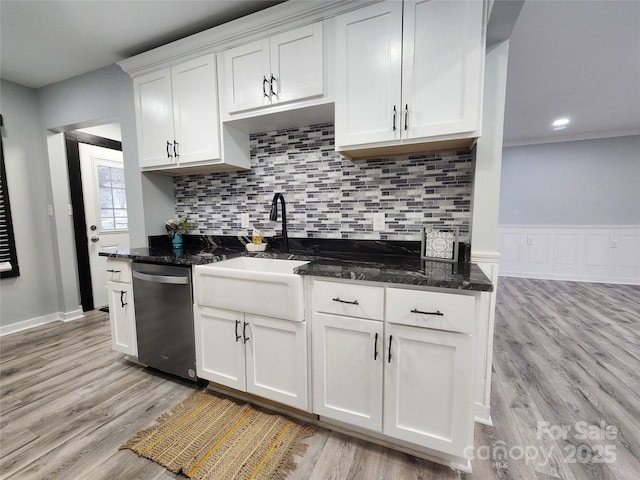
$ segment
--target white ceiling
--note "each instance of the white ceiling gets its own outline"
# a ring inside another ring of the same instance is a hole
[[[640,1],[590,0],[527,0],[513,31],[510,44],[504,140],[507,145],[597,137],[640,132]],[[64,1],[0,0],[0,77],[33,88],[38,88],[100,68],[155,47],[278,3],[264,0],[158,0]],[[572,121],[565,130],[552,131],[549,124],[559,116],[568,116]]]
[[[33,88],[38,88],[107,66],[142,52],[281,2],[262,0],[52,0],[0,0],[0,35],[1,57],[0,75],[4,79]]]
[[[510,39],[504,135],[504,145],[521,144],[621,135],[633,131],[640,135],[640,1],[587,0],[553,1],[526,0],[514,28]],[[550,124],[558,117],[567,117],[572,121],[565,130],[553,131]]]

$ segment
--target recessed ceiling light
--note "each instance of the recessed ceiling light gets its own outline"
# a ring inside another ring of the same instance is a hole
[[[571,121],[567,118],[558,118],[552,123],[552,127],[566,127],[570,122]]]

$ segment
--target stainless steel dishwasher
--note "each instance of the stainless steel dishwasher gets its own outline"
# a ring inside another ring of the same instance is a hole
[[[190,380],[196,381],[196,370],[191,278],[191,268],[187,266],[179,266],[152,264],[133,262],[133,286],[139,362],[150,367]]]

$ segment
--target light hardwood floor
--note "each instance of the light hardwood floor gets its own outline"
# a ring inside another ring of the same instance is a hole
[[[640,479],[640,287],[506,278],[500,280],[496,314],[492,391],[492,427],[477,424],[472,476],[321,428],[308,442],[310,447],[290,479],[424,479],[533,479],[612,479],[631,480]],[[136,431],[152,423],[157,416],[188,395],[195,386],[154,374],[128,361],[110,349],[108,315],[94,311],[84,319],[64,324],[56,323],[0,338],[0,479],[119,479],[164,480],[181,478],[119,446]],[[588,428],[591,435],[581,439],[581,433]],[[608,439],[591,438],[608,434]]]

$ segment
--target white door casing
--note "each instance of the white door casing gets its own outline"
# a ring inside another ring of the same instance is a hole
[[[129,249],[129,231],[125,216],[118,216],[126,212],[126,196],[124,186],[124,176],[122,152],[116,150],[85,144],[79,143],[80,160],[86,223],[90,266],[94,306],[98,307],[108,304],[107,290],[106,261],[107,257],[99,256],[100,251],[114,249]],[[111,208],[100,208],[107,207],[108,193],[112,195]],[[100,187],[102,182],[103,197],[101,202]],[[102,172],[102,180],[98,171]]]

